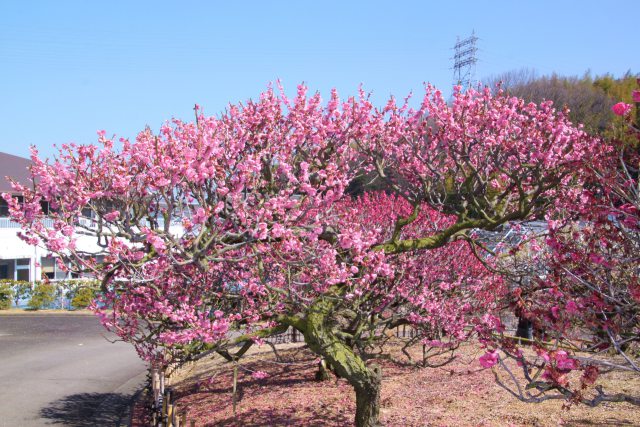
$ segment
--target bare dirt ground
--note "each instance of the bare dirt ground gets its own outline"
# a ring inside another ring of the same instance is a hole
[[[179,407],[187,410],[189,419],[195,419],[197,426],[351,426],[355,409],[355,396],[353,390],[345,380],[333,378],[324,382],[316,382],[314,378],[317,368],[315,356],[299,346],[289,345],[279,348],[278,354],[288,363],[279,363],[267,345],[254,350],[240,362],[237,413],[233,416],[232,393],[232,365],[218,357],[204,360],[183,369],[174,376],[172,382]],[[383,368],[383,380],[381,418],[385,426],[640,426],[640,408],[629,404],[615,404],[605,403],[595,408],[574,405],[569,409],[563,409],[563,401],[548,401],[537,404],[523,403],[511,396],[496,384],[491,370],[482,369],[477,360],[482,352],[470,345],[462,349],[461,357],[442,368],[418,368],[398,365],[387,361],[377,361]],[[614,385],[617,390],[640,395],[640,378],[617,373],[603,378],[605,389]],[[269,376],[263,379],[252,378],[251,371],[265,371]]]

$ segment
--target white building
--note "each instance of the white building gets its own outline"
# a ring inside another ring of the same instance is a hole
[[[30,245],[21,240],[17,234],[21,229],[19,224],[10,220],[7,202],[0,197],[0,279],[9,279],[29,281],[33,282],[46,278],[54,280],[69,278],[68,273],[59,268],[54,257],[44,248]],[[31,184],[29,169],[31,165],[31,160],[9,154],[0,152],[0,193],[11,193],[18,197],[22,197],[13,190],[9,181],[4,177],[9,177],[23,184]],[[78,248],[90,252],[99,253],[100,249],[96,243],[95,238],[80,235],[77,242]]]

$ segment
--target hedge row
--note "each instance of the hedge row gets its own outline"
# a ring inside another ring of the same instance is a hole
[[[86,308],[96,296],[99,288],[99,282],[95,280],[77,279],[73,279],[50,282],[37,282],[33,283],[8,279],[2,279],[0,282],[0,310],[7,310],[13,305],[18,306],[21,301],[28,298],[27,306],[33,310],[37,310],[47,308],[51,308],[58,301],[60,308],[64,308],[65,302],[70,300],[70,305],[66,308],[71,309],[77,309]]]

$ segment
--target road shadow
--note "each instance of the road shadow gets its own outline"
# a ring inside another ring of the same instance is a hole
[[[114,393],[81,393],[67,396],[51,403],[40,410],[40,416],[45,419],[49,420],[49,424],[60,424],[71,427],[114,426],[122,426],[127,425],[128,419],[123,419],[123,414],[125,414],[131,402],[131,396]]]

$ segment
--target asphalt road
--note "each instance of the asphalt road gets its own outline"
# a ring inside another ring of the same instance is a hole
[[[57,425],[77,427],[126,425],[126,411],[133,395],[144,382],[146,366],[139,358],[131,345],[122,342],[110,343],[105,336],[113,339],[92,315],[30,315],[0,315],[0,427],[23,427]]]

